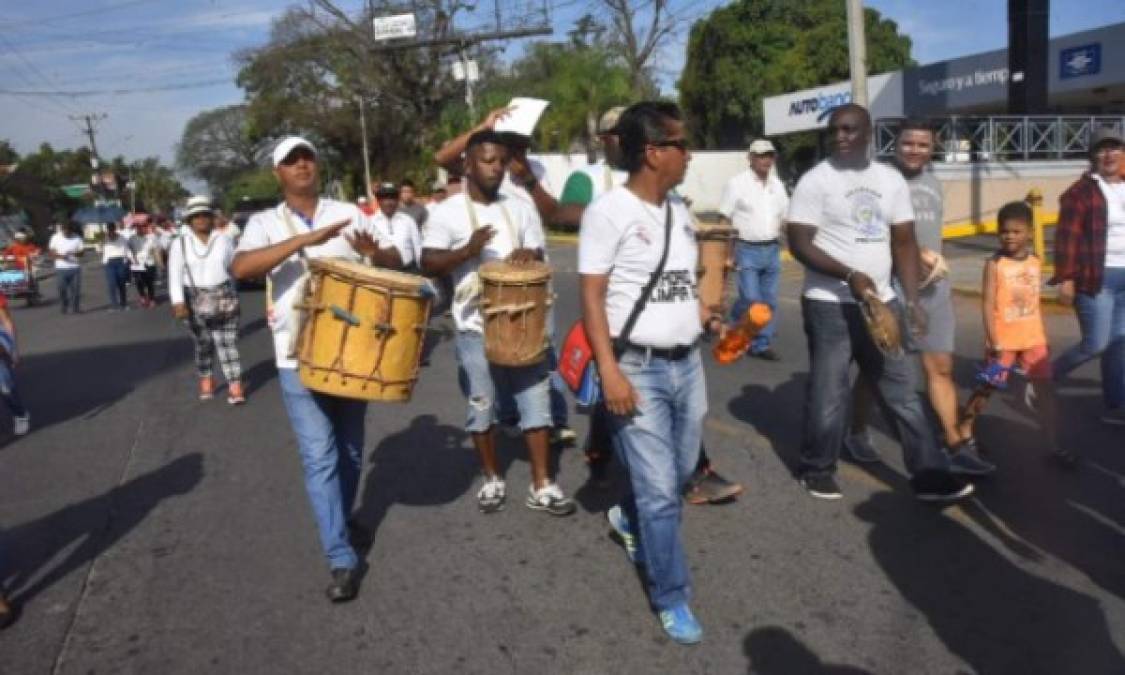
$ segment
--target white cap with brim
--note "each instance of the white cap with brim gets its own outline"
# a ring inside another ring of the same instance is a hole
[[[310,150],[315,157],[317,153],[315,146],[304,138],[297,136],[284,137],[275,147],[272,154],[272,163],[275,168],[281,164],[294,150],[300,147],[304,147]]]
[[[758,155],[771,154],[776,154],[776,150],[771,141],[764,139],[755,139],[750,145],[749,150],[750,154]]]
[[[205,213],[209,215],[214,215],[214,210],[210,202],[210,198],[204,195],[199,195],[189,198],[182,216],[184,221],[190,220],[193,216]]]

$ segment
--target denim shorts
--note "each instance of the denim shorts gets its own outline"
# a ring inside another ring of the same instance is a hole
[[[456,339],[456,350],[459,367],[458,378],[463,395],[468,399],[466,430],[472,433],[483,433],[489,430],[496,421],[497,401],[510,397],[515,400],[519,415],[521,429],[525,431],[553,426],[550,407],[548,363],[546,359],[536,364],[519,367],[490,365],[485,356],[483,334],[472,331],[458,331]]]

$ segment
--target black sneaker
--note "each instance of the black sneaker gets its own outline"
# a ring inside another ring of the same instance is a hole
[[[800,481],[803,487],[814,497],[827,500],[837,500],[843,497],[842,493],[833,475],[820,475],[814,474],[802,477]]]
[[[331,571],[332,578],[332,582],[326,590],[326,594],[330,601],[334,603],[340,603],[349,601],[355,598],[358,592],[358,571],[354,568],[336,568]]]
[[[919,472],[910,479],[911,486],[914,490],[916,498],[922,501],[933,502],[952,502],[966,497],[972,494],[974,490],[973,485],[944,470],[931,469]]]
[[[690,479],[684,493],[684,497],[689,503],[697,505],[722,503],[733,500],[743,491],[743,486],[726,479],[709,468],[705,468],[696,471]]]
[[[949,467],[950,473],[972,476],[986,476],[994,474],[997,469],[996,465],[982,458],[976,445],[975,440],[970,438],[962,442],[950,451]]]
[[[781,360],[780,356],[776,351],[768,347],[759,351],[752,351],[748,353],[751,357],[767,361],[776,362]]]

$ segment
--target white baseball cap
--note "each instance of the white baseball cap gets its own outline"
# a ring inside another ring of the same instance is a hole
[[[285,160],[291,152],[300,147],[304,147],[308,149],[316,156],[317,150],[313,144],[302,137],[296,136],[290,136],[281,140],[275,147],[272,153],[272,163],[275,168]]]
[[[214,210],[209,197],[205,195],[197,195],[188,199],[182,218],[186,221],[195,215],[203,213],[213,214]]]
[[[776,154],[776,150],[773,144],[769,140],[763,139],[756,139],[749,145],[749,153],[756,155],[771,154]]]

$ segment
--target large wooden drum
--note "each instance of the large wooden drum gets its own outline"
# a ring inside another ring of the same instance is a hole
[[[480,303],[483,321],[486,359],[492,364],[506,366],[524,366],[538,363],[545,357],[548,344],[546,320],[551,302],[549,291],[550,267],[545,263],[536,261],[520,266],[501,261],[491,261],[481,265],[478,271],[482,289]]]
[[[731,265],[729,264],[732,243],[736,237],[736,229],[727,227],[711,227],[698,230],[696,236],[699,252],[698,286],[701,302],[712,312],[725,313],[725,304],[726,282]]]
[[[342,259],[314,259],[309,261],[310,277],[303,298],[297,305],[302,313],[297,353],[300,381],[311,390],[346,398],[387,401],[409,401],[417,377],[432,298],[425,277],[381,269]]]

